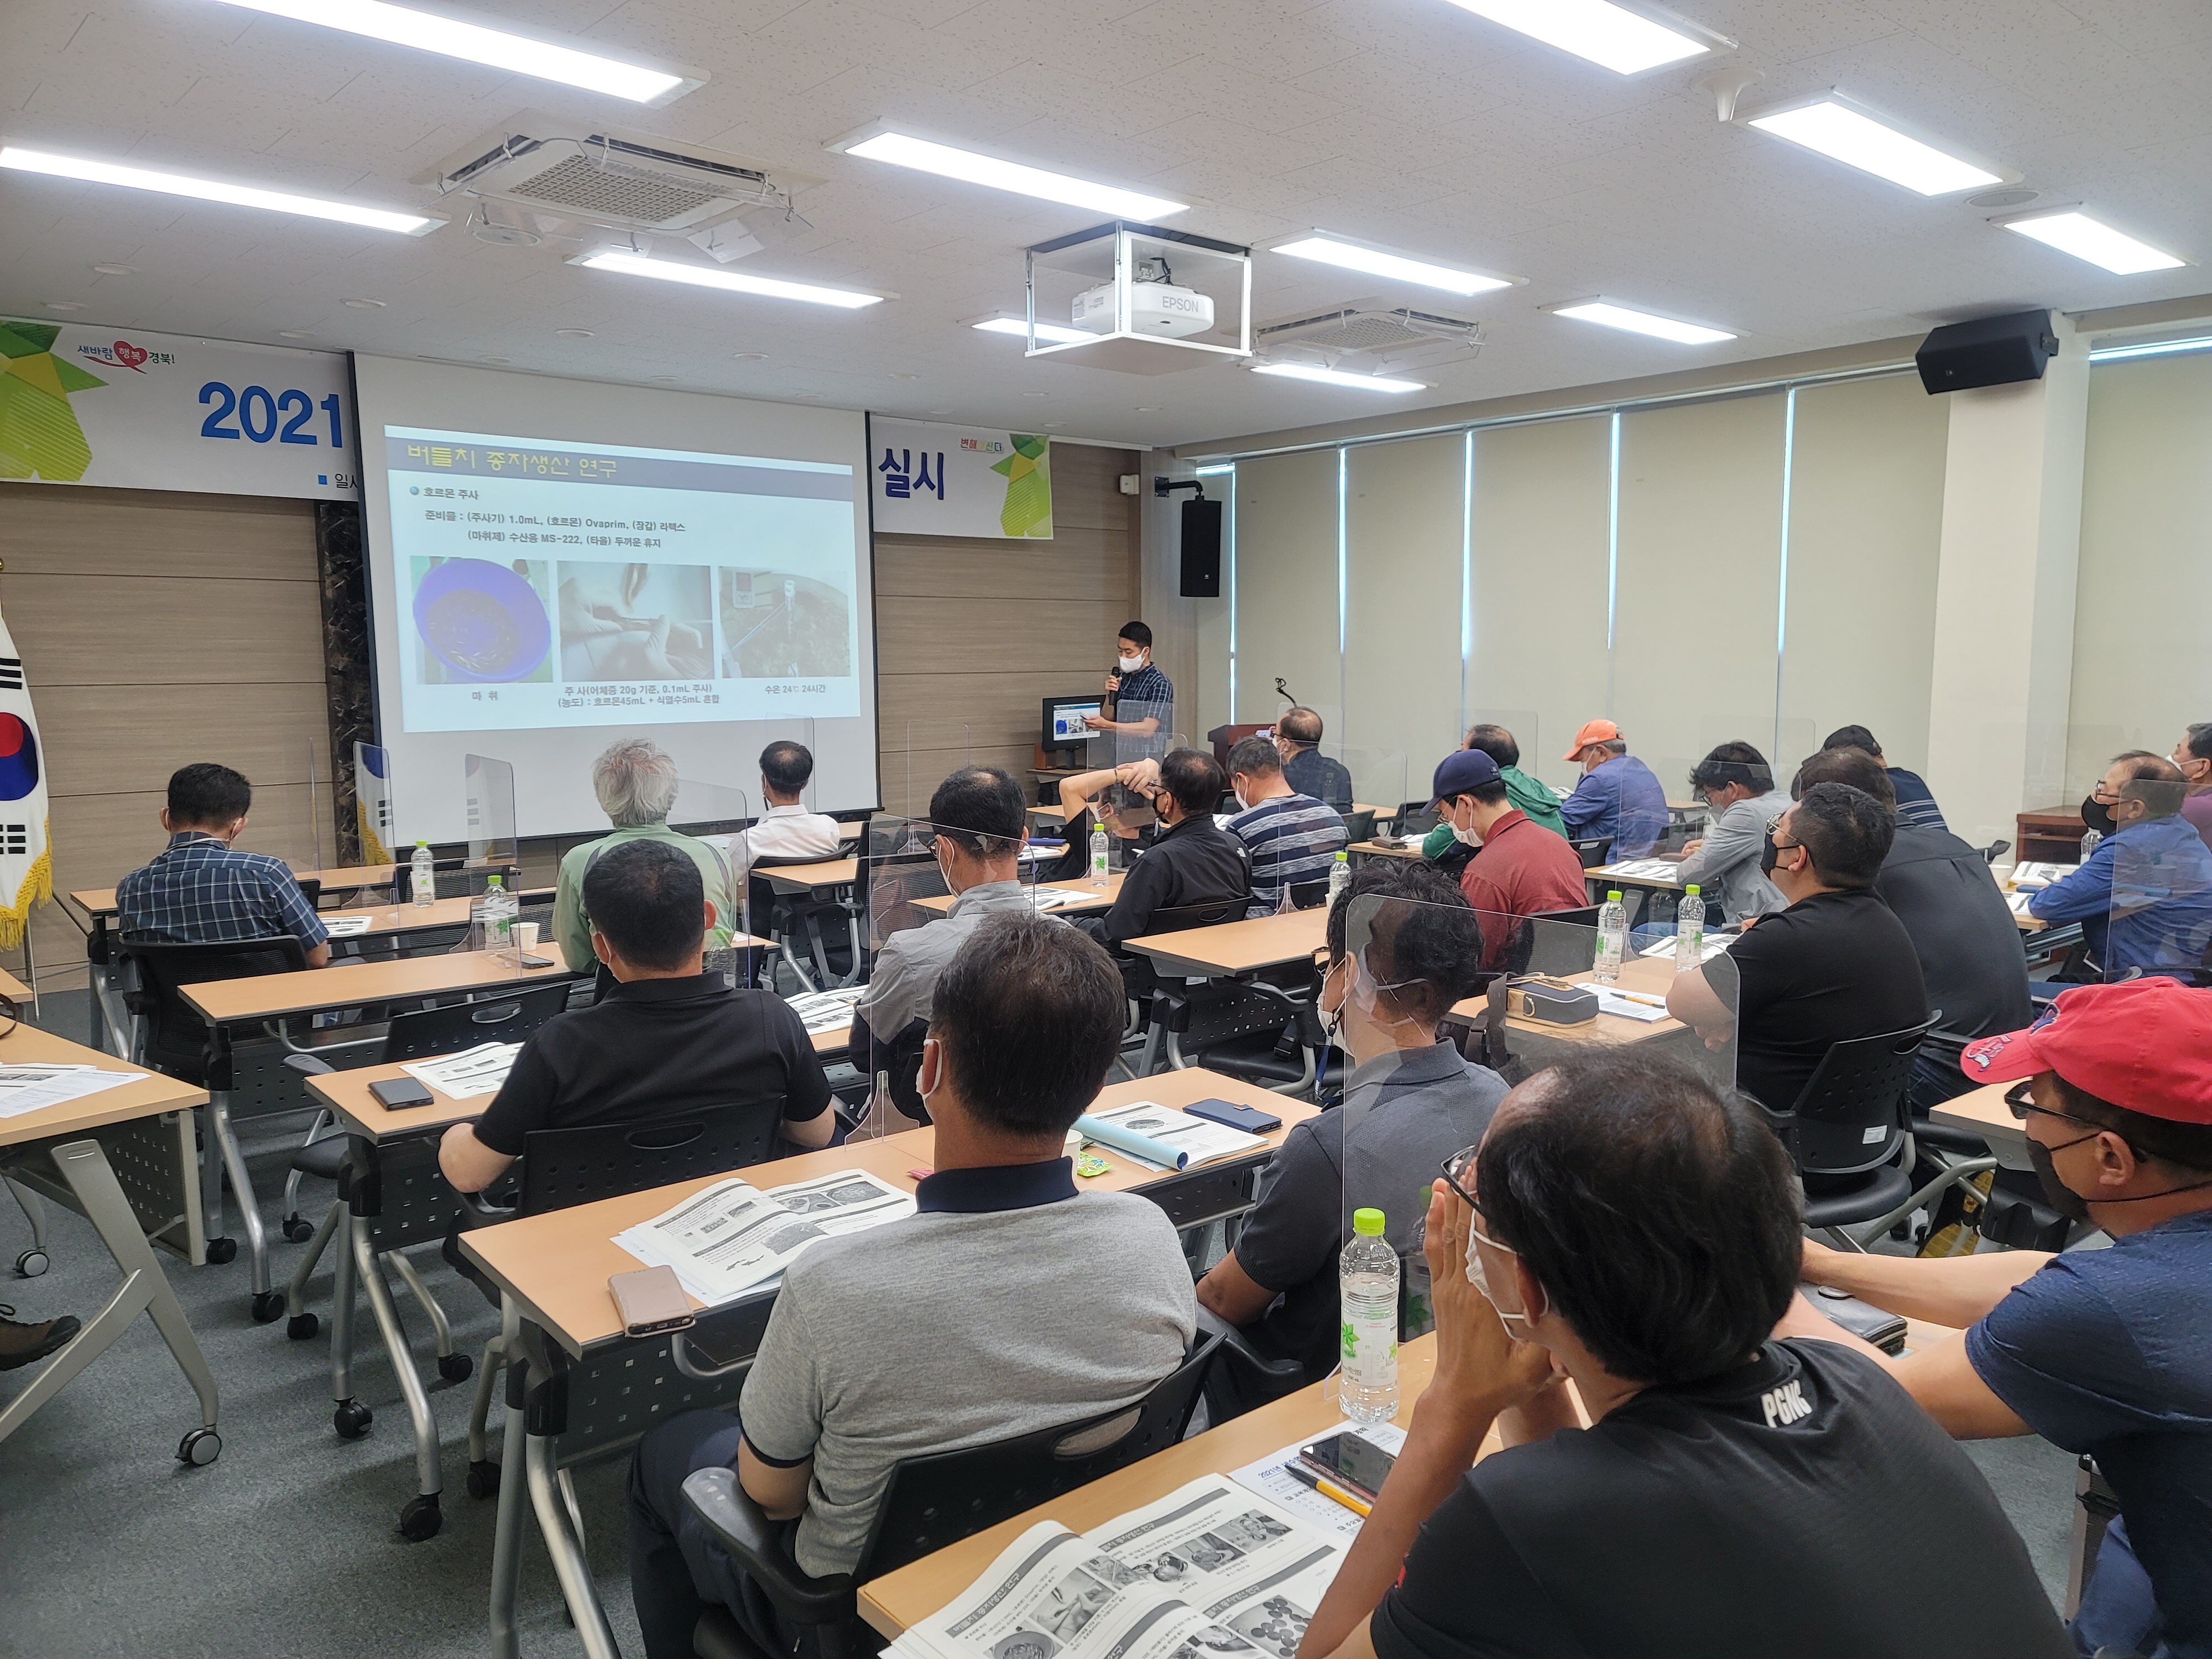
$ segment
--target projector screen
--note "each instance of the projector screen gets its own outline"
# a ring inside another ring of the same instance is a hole
[[[484,755],[514,765],[517,834],[556,836],[605,828],[589,781],[592,757],[618,736],[646,734],[672,753],[685,781],[742,793],[751,813],[760,812],[757,754],[784,736],[807,742],[817,758],[811,805],[825,811],[878,805],[865,416],[415,362],[356,357],[379,738],[387,752],[394,828],[405,839],[465,840],[465,756]]]

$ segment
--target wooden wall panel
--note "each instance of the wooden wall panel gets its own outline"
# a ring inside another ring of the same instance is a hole
[[[1142,468],[1138,453],[1058,444],[1053,451],[1055,538],[1050,543],[883,535],[874,537],[879,767],[886,811],[921,811],[937,782],[963,760],[956,727],[966,725],[969,763],[1004,766],[1028,787],[1042,697],[1081,693],[1099,684],[1112,653],[1114,631],[1136,613],[1139,498],[1119,494],[1118,477]]]
[[[0,603],[21,653],[45,739],[57,890],[106,887],[161,848],[158,815],[168,773],[190,760],[217,759],[244,772],[256,789],[245,846],[314,864],[330,854],[333,841],[322,615],[312,506],[306,502],[191,494],[0,484]],[[82,934],[58,903],[33,918],[41,988],[82,986]]]

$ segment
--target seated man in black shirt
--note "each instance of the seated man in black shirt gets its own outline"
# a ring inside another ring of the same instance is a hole
[[[1686,1658],[1786,1653],[1795,1659],[1949,1653],[2063,1659],[2072,1651],[2021,1541],[1974,1466],[1875,1362],[1832,1342],[1768,1337],[1794,1296],[1801,1218],[1790,1160],[1753,1107],[1671,1058],[1601,1049],[1540,1073],[1502,1102],[1479,1148],[1455,1157],[1435,1190],[1425,1231],[1438,1331],[1434,1377],[1414,1407],[1405,1447],[1301,1644],[1302,1659]],[[1579,1429],[1555,1365],[1568,1376],[1592,1426]],[[1474,1462],[1494,1423],[1509,1449]]]
[[[1899,814],[1894,839],[1873,888],[1902,924],[1917,954],[1930,1012],[1940,1010],[1942,1031],[1963,1041],[2020,1030],[2033,1019],[2026,957],[2018,926],[1982,854],[1942,827],[1911,823]],[[1859,748],[1838,747],[1821,750],[1803,761],[1792,789],[1796,796],[1820,781],[1850,784],[1894,811],[1893,772]],[[1916,1059],[1909,1098],[1916,1114],[1977,1086],[1959,1068],[1960,1042],[1937,1043],[1931,1036]]]
[[[1103,917],[1073,917],[1073,922],[1112,949],[1150,932],[1155,911],[1249,899],[1250,883],[1249,857],[1243,842],[1217,825],[1213,814],[1225,785],[1222,769],[1211,755],[1187,748],[1173,750],[1161,760],[1151,799],[1160,825],[1153,842],[1127,872],[1114,905]],[[1242,907],[1225,910],[1220,920],[1233,920],[1243,915]]]
[[[1735,1038],[1737,1085],[1773,1111],[1789,1110],[1833,1042],[1911,1028],[1928,1014],[1919,960],[1904,926],[1874,890],[1895,836],[1895,815],[1863,789],[1826,781],[1807,789],[1800,801],[1770,823],[1761,866],[1790,907],[1750,921],[1721,966],[1711,963],[1676,975],[1668,994],[1668,1013],[1698,1030],[1711,1046]]]
[[[702,935],[712,917],[699,867],[666,842],[637,839],[601,856],[583,878],[582,902],[592,925],[592,950],[616,981],[611,992],[591,1006],[558,1015],[529,1037],[482,1119],[450,1127],[441,1144],[440,1167],[455,1189],[481,1192],[520,1155],[530,1131],[659,1117],[713,1107],[744,1104],[775,1111],[783,1139],[802,1149],[828,1145],[835,1125],[826,1077],[802,1022],[783,1000],[769,991],[732,989],[724,975],[702,971]]]

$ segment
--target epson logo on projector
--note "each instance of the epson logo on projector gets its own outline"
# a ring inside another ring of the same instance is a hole
[[[1178,285],[1146,281],[1130,288],[1130,327],[1134,332],[1170,337],[1182,337],[1210,331],[1214,322],[1214,306],[1211,297]],[[1108,283],[1076,295],[1071,310],[1073,326],[1102,335],[1113,331],[1115,317],[1115,289]]]

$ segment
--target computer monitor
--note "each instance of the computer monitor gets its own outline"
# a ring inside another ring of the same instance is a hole
[[[1042,746],[1048,750],[1083,745],[1099,734],[1085,725],[1085,717],[1103,713],[1103,694],[1094,693],[1080,696],[1048,697],[1042,700]]]

